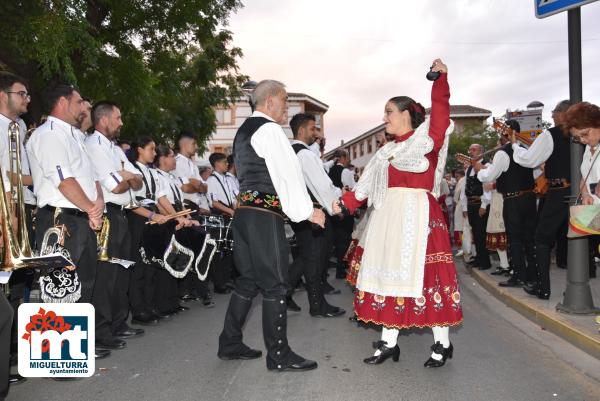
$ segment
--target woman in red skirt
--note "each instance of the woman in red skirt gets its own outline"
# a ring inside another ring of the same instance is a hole
[[[386,132],[395,135],[395,141],[383,146],[370,161],[353,192],[347,192],[341,200],[351,213],[367,202],[374,207],[364,234],[364,251],[356,283],[355,310],[358,320],[383,325],[382,335],[374,355],[363,361],[368,364],[379,364],[391,357],[397,362],[400,352],[397,342],[399,329],[432,327],[434,339],[431,356],[425,363],[425,367],[441,367],[452,355],[453,347],[449,339],[449,326],[460,324],[463,318],[459,288],[449,238],[448,227],[437,199],[445,165],[449,136],[454,127],[449,117],[449,90],[446,65],[438,59],[433,62],[433,70],[442,73],[433,85],[431,117],[425,120],[425,109],[411,98],[403,96],[392,98],[386,103],[384,117]]]

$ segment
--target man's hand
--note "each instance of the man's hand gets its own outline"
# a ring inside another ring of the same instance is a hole
[[[440,58],[438,58],[434,60],[432,64],[432,71],[437,72],[446,73],[448,72],[448,68],[446,64],[444,64]]]
[[[490,191],[494,190],[494,184],[492,183],[484,183],[483,185],[483,189],[486,191]]]
[[[480,217],[484,217],[485,216],[487,212],[487,208],[480,208],[479,211],[479,215]]]
[[[97,231],[101,229],[102,227],[103,222],[103,218],[101,216],[99,219],[89,216],[88,222],[89,226],[92,230]]]
[[[510,142],[513,144],[517,143],[516,135],[514,130],[511,129],[510,132],[511,132],[509,136]]]
[[[150,220],[158,224],[163,224],[167,222],[168,220],[167,216],[160,214],[156,213],[158,214],[154,214]]]
[[[342,209],[339,200],[334,200],[332,203],[332,210],[333,214],[338,214],[342,213]]]
[[[585,205],[593,205],[594,200],[592,196],[588,194],[582,194],[582,204]]]
[[[124,179],[122,180],[128,181],[134,178],[135,178],[136,175],[126,170],[120,170],[122,171],[118,171],[119,175]]]
[[[104,212],[104,201],[102,197],[98,197],[93,203],[92,205],[86,212],[91,220],[101,220]]]
[[[463,216],[464,219],[468,219],[468,212],[464,211],[462,212]]]
[[[325,222],[325,215],[323,211],[315,208],[310,218],[309,219],[310,222],[316,224],[322,228],[324,228]]]

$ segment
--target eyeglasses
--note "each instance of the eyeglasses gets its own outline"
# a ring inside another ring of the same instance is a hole
[[[9,91],[5,93],[12,94],[18,94],[22,98],[28,100],[26,101],[30,101],[31,100],[31,96],[25,91],[19,91],[15,92],[13,91]]]

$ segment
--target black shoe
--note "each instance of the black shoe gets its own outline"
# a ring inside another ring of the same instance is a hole
[[[146,332],[142,329],[130,328],[128,328],[124,330],[121,330],[115,333],[115,336],[119,338],[126,338],[137,337],[142,335]]]
[[[373,343],[376,349],[378,349],[381,353],[376,356],[372,356],[363,360],[364,363],[373,365],[376,364],[380,364],[384,362],[391,357],[394,362],[399,362],[400,350],[398,344],[393,347],[389,348],[386,346],[384,341],[378,341]]]
[[[227,294],[231,293],[232,289],[224,286],[225,287],[216,287],[214,288],[214,292],[220,294]]]
[[[131,323],[133,324],[151,326],[157,325],[159,321],[157,317],[156,319],[154,316],[147,313],[141,313],[143,314],[133,315]]]
[[[539,291],[539,285],[538,287],[537,283],[528,283],[524,285],[523,284],[523,289],[526,293],[530,295],[537,296],[537,295]]]
[[[483,271],[491,269],[491,265],[487,265],[489,266],[480,266],[479,265],[478,270]]]
[[[443,356],[441,360],[437,360],[431,357],[425,362],[424,366],[427,367],[437,368],[445,365],[446,359],[450,358],[451,359],[453,355],[453,346],[451,342],[449,348],[444,348],[440,342],[436,342],[431,348],[432,352]]]
[[[278,364],[276,365],[268,359],[267,360],[267,369],[273,371],[306,371],[316,369],[318,366],[317,362],[312,360],[306,359],[290,351],[290,361],[286,363]]]
[[[22,383],[26,381],[28,379],[18,374],[10,374],[9,377],[9,383],[10,385],[14,385]]]
[[[178,311],[181,312],[189,310],[190,308],[185,306],[179,305],[178,305],[174,308]]]
[[[504,287],[521,287],[523,284],[520,280],[516,279],[514,276],[505,281],[498,283],[499,286]]]
[[[287,310],[292,311],[298,312],[301,311],[301,307],[300,306],[296,304],[291,295],[288,295],[287,298]]]
[[[246,360],[257,359],[262,357],[262,351],[258,350],[252,349],[244,344],[243,345],[242,350],[234,354],[224,354],[218,353],[217,355],[219,359],[224,360]]]
[[[549,300],[550,296],[550,292],[548,291],[549,292],[541,291],[541,290],[536,294],[539,299],[545,300]]]
[[[178,298],[183,302],[188,302],[192,301],[197,300],[197,297],[193,296],[189,294],[186,294]]]
[[[211,308],[215,306],[215,304],[210,295],[206,295],[208,296],[202,297],[202,305],[207,308]]]
[[[125,348],[126,344],[126,342],[120,339],[116,338],[110,338],[98,339],[97,337],[96,342],[96,346],[100,348],[109,349],[121,349]]]
[[[326,310],[314,313],[311,312],[310,315],[313,317],[323,317],[325,318],[338,317],[343,315],[347,312],[343,309],[338,307],[331,306],[331,307],[326,309]]]
[[[509,273],[509,269],[499,268],[498,267],[495,271],[490,273],[492,275],[505,275],[508,271]]]
[[[154,317],[160,320],[168,320],[172,318],[172,315],[166,312],[161,312],[157,310],[153,310],[152,313]]]
[[[103,359],[111,355],[111,351],[107,349],[95,348],[95,359]]]

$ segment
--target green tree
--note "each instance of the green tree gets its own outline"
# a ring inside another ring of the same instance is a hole
[[[486,151],[492,149],[498,145],[499,135],[489,124],[471,123],[473,124],[466,124],[461,132],[452,134],[448,148],[448,156],[446,166],[447,171],[450,171],[462,168],[462,164],[456,160],[454,156],[458,153],[468,155],[468,149],[471,144],[476,143],[483,145]]]
[[[0,67],[27,78],[32,98],[30,113],[36,121],[43,113],[41,94],[44,87],[61,79],[74,84],[80,88],[82,95],[94,100],[111,99],[120,103],[125,120],[122,136],[128,138],[141,134],[167,139],[184,129],[197,133],[201,139],[206,139],[215,128],[214,106],[227,104],[228,100],[237,95],[242,83],[248,78],[239,73],[237,60],[242,54],[240,49],[231,45],[232,33],[226,29],[230,14],[242,7],[240,0],[11,0],[0,2],[0,14],[3,18],[0,34]]]

